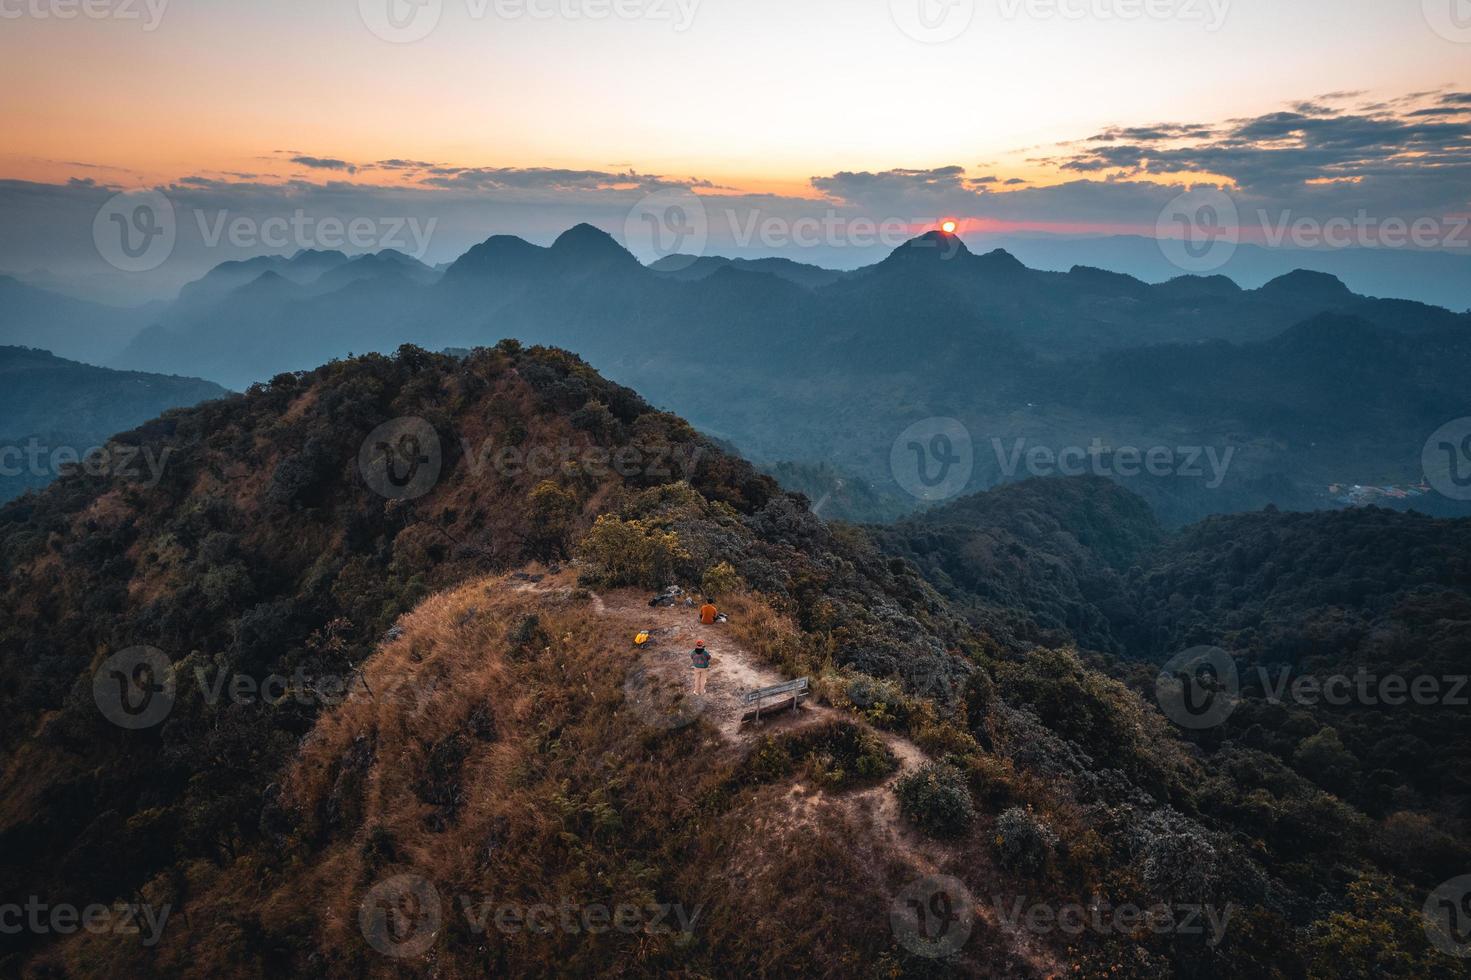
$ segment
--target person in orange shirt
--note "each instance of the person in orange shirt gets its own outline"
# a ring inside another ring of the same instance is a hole
[[[700,609],[700,620],[703,625],[713,625],[717,622],[718,609],[708,598],[705,603]]]

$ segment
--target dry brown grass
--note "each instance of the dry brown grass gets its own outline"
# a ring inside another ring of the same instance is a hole
[[[769,604],[750,594],[733,594],[720,600],[717,606],[731,618],[727,629],[742,645],[758,654],[767,664],[777,667],[790,676],[802,676],[818,672],[821,668],[803,642],[803,635],[791,618],[772,609]]]
[[[752,776],[735,748],[703,720],[677,732],[652,729],[627,706],[622,683],[634,655],[622,630],[592,614],[589,597],[552,579],[535,592],[508,578],[491,578],[434,596],[401,620],[403,636],[381,647],[363,670],[368,690],[320,716],[281,786],[293,826],[280,852],[250,855],[223,870],[201,863],[190,866],[188,886],[194,916],[170,922],[168,942],[142,963],[184,975],[240,976],[313,966],[325,976],[526,976],[901,975],[887,919],[890,898],[919,872],[911,859],[846,792],[807,786],[803,769],[785,777]],[[519,935],[471,931],[459,896],[501,904],[678,903],[698,918],[691,938],[643,933]],[[443,899],[443,929],[427,953],[407,959],[389,959],[370,949],[359,930],[358,907],[373,884],[398,873],[417,873],[432,883]],[[737,638],[783,667],[801,654],[799,636],[790,622],[750,596],[725,601]],[[80,967],[102,955],[101,937],[81,937],[58,948],[56,962]],[[447,812],[441,794],[425,791],[438,772],[461,803]],[[444,771],[442,746],[459,741],[464,760]],[[273,936],[279,960],[261,957],[258,936]],[[995,936],[974,940],[982,957],[998,956]],[[513,644],[517,632],[534,634],[534,643]],[[537,630],[523,628],[528,615],[539,617]],[[113,947],[114,966],[130,962]]]

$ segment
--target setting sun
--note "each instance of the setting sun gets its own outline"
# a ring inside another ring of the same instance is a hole
[[[941,228],[944,233],[949,234],[954,234],[956,231],[958,226],[956,221],[952,220],[947,220],[942,223]]]

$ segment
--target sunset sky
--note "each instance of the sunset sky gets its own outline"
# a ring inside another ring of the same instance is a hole
[[[0,206],[8,239],[0,269],[61,263],[65,236],[33,225],[68,209],[66,197],[150,186],[268,211],[292,201],[319,208],[321,193],[384,201],[465,220],[435,243],[438,260],[495,230],[544,239],[574,216],[612,228],[642,193],[677,185],[777,211],[819,204],[884,216],[957,215],[966,227],[1096,231],[1152,229],[1162,200],[1149,187],[1206,180],[1279,207],[1406,216],[1465,213],[1471,179],[1471,19],[1468,0],[739,0],[85,0],[0,0]],[[16,239],[36,239],[35,255],[17,253]]]

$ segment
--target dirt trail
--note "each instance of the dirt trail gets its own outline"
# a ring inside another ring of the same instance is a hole
[[[753,689],[771,686],[793,679],[766,665],[735,639],[724,624],[705,626],[698,621],[698,608],[684,605],[682,600],[674,606],[649,607],[645,593],[621,591],[598,597],[595,606],[603,617],[618,620],[630,639],[642,629],[651,632],[651,641],[639,654],[635,669],[641,668],[675,697],[691,703],[690,708],[711,723],[729,743],[747,744],[774,727],[798,727],[837,717],[832,708],[806,703],[800,711],[783,713],[757,724],[741,725],[741,718],[747,709],[740,696]],[[704,640],[713,658],[703,703],[686,693],[691,685],[690,653],[698,640]]]
[[[653,723],[677,728],[704,717],[734,751],[744,751],[767,734],[798,729],[834,719],[855,720],[854,715],[812,702],[751,724],[740,721],[747,708],[740,699],[746,691],[791,681],[739,642],[724,624],[705,626],[698,621],[698,607],[686,605],[682,598],[670,606],[649,607],[647,592],[626,589],[591,595],[590,605],[598,616],[614,622],[617,633],[626,636],[631,648],[635,634],[647,630],[652,637],[629,670],[630,683],[625,689]],[[785,812],[773,818],[786,823],[821,823],[837,809],[867,831],[865,840],[853,844],[877,855],[885,851],[901,859],[918,876],[959,873],[953,847],[922,835],[902,818],[894,783],[928,761],[924,751],[904,736],[874,729],[899,763],[893,773],[878,784],[836,795],[799,781],[787,793]],[[1005,938],[1014,955],[1042,977],[1062,976],[1063,967],[1032,935],[1003,923],[977,890],[977,920]],[[713,656],[705,699],[692,697],[689,652],[703,638]],[[569,592],[576,578],[564,572],[534,581],[520,580],[515,588],[538,593]]]
[[[748,709],[740,697],[748,691],[793,680],[768,665],[736,639],[725,624],[706,626],[699,622],[697,606],[686,605],[683,597],[672,605],[650,607],[647,592],[625,589],[591,594],[590,602],[596,615],[618,622],[615,635],[626,635],[630,646],[637,632],[649,631],[652,641],[640,651],[629,673],[642,676],[641,684],[658,689],[658,708],[670,712],[670,726],[690,723],[696,717],[704,717],[732,746],[744,746],[773,731],[798,728],[840,718],[852,720],[852,715],[808,701],[798,710],[775,714],[756,723],[742,724],[741,719]],[[698,640],[705,640],[713,658],[704,701],[689,696],[691,684],[690,653]],[[568,571],[552,574],[514,577],[516,590],[539,593],[565,592],[575,587],[575,577]],[[893,779],[920,766],[927,760],[916,744],[894,733],[878,732],[900,763]]]

